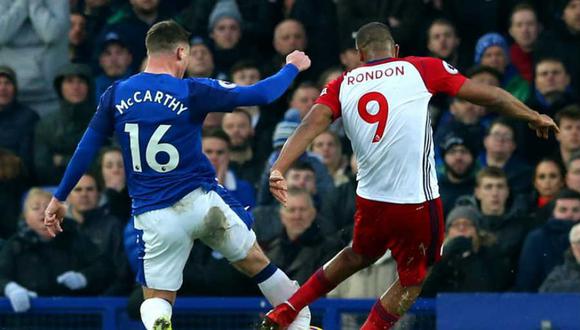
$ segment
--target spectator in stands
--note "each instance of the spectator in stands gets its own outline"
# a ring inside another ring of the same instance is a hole
[[[553,58],[545,58],[537,62],[535,68],[535,92],[527,103],[530,107],[542,113],[554,118],[556,113],[563,108],[576,102],[577,98],[573,94],[570,85],[570,78],[564,65],[561,60]],[[556,140],[551,137],[547,140],[538,139],[534,134],[529,134],[526,127],[522,127],[520,130],[523,134],[519,140],[523,141],[524,152],[525,158],[533,162],[545,157],[550,156],[557,147]]]
[[[222,122],[222,128],[229,137],[231,143],[230,148],[230,169],[234,172],[236,176],[248,182],[256,188],[257,188],[262,170],[265,161],[265,157],[256,152],[259,148],[254,139],[255,130],[251,127],[251,117],[243,108],[238,108],[233,111],[225,115]]]
[[[443,248],[441,261],[434,265],[423,286],[422,296],[433,297],[442,292],[499,292],[508,289],[509,269],[507,259],[499,253],[495,237],[481,230],[479,226],[479,213],[470,206],[458,206],[449,213],[446,220],[446,238]]]
[[[564,186],[564,168],[556,161],[552,159],[546,158],[539,161],[535,168],[533,183],[534,189],[530,195],[530,200],[528,212],[533,220],[531,228],[534,228],[544,224],[551,215],[553,207],[552,202],[554,198]]]
[[[557,112],[555,116],[555,120],[560,129],[560,130],[556,135],[556,139],[559,143],[559,149],[551,156],[563,165],[568,163],[572,154],[580,151],[580,107],[577,103],[566,107]]]
[[[523,241],[530,225],[529,219],[526,215],[526,204],[524,196],[512,196],[510,199],[510,192],[506,175],[501,169],[494,167],[486,167],[477,173],[476,178],[476,186],[474,192],[473,198],[466,197],[458,199],[457,204],[465,205],[469,205],[476,208],[479,213],[479,227],[497,238],[498,246],[498,250],[501,256],[509,260],[511,274],[509,280],[511,286],[517,267],[517,262]]]
[[[125,5],[112,16],[110,17],[102,31],[98,39],[101,43],[110,32],[116,32],[122,40],[126,41],[131,54],[133,55],[133,60],[132,71],[137,71],[138,67],[146,56],[146,51],[144,42],[148,29],[154,24],[160,21],[170,18],[171,13],[167,12],[168,6],[160,6],[160,0],[129,0],[129,4]]]
[[[566,187],[570,189],[575,191],[580,192],[580,153],[577,152],[572,155],[567,165],[567,169],[565,179]]]
[[[321,209],[321,201],[324,196],[319,193],[319,189],[317,185],[316,173],[314,169],[309,163],[302,161],[296,161],[289,169],[285,175],[287,182],[288,188],[292,188],[303,189],[310,193],[313,204],[317,211]],[[277,217],[278,210],[280,206],[278,203],[267,205],[262,205],[255,208],[253,212],[255,219],[254,230],[259,241],[267,244],[279,234],[283,229]],[[323,219],[317,222],[317,226],[319,226],[321,231],[326,235],[334,233],[337,229],[333,223],[334,219]]]
[[[475,181],[474,176],[476,165],[475,159],[476,153],[476,148],[470,138],[464,132],[458,131],[448,133],[441,146],[443,161],[443,170],[438,173],[439,188],[444,212],[449,212],[454,206],[458,197],[472,193],[475,186]]]
[[[469,78],[479,83],[480,83],[497,87],[500,87],[501,83],[501,73],[495,69],[491,67],[487,66],[476,66],[466,71],[466,76]]]
[[[303,118],[309,111],[320,94],[320,91],[317,86],[312,83],[308,82],[300,83],[292,93],[290,100],[290,109],[295,109],[299,110],[301,119]]]
[[[556,266],[552,272],[547,277],[539,289],[540,292],[558,292],[563,293],[580,292],[580,224],[576,224],[572,228],[569,235],[570,250],[565,252],[564,261],[563,265]]]
[[[25,167],[28,171],[28,176],[33,176],[34,172],[33,154],[34,134],[39,117],[34,111],[20,102],[16,96],[18,90],[17,81],[15,73],[10,67],[0,66],[0,147],[10,151],[17,155],[22,161]]]
[[[112,265],[113,269],[111,278],[113,280],[106,282],[104,295],[118,295],[127,293],[131,286],[131,277],[127,258],[124,252],[122,237],[123,233],[122,221],[113,215],[109,213],[107,209],[99,207],[100,193],[96,178],[90,174],[85,174],[81,178],[70,194],[67,200],[69,207],[67,212],[67,216],[76,222],[78,230],[87,237],[90,237],[91,242],[96,245],[99,251],[108,258]]]
[[[511,13],[510,20],[509,33],[515,42],[510,47],[509,52],[509,56],[513,65],[515,66],[519,74],[529,83],[533,83],[533,50],[539,34],[540,27],[534,7],[526,3],[522,3],[515,6]]]
[[[12,152],[0,147],[0,208],[2,212],[0,215],[0,238],[7,238],[16,232],[18,219],[21,210],[20,207],[21,197],[26,188],[26,181],[24,173],[24,169],[22,163],[22,159]]]
[[[269,157],[262,174],[258,196],[258,205],[270,205],[276,203],[269,190],[269,175],[270,169],[273,163],[278,156],[282,147],[286,141],[298,126],[301,120],[299,111],[295,109],[289,109],[286,113],[283,121],[277,124],[273,136],[273,146],[274,150]],[[318,156],[313,155],[309,152],[305,152],[298,161],[307,163],[313,168],[315,172],[317,192],[320,196],[324,196],[332,191],[334,187],[333,181],[326,168],[323,163],[319,160]]]
[[[234,0],[219,0],[216,4],[209,17],[209,36],[211,40],[211,48],[214,59],[216,74],[222,76],[228,76],[234,64],[241,58],[249,57],[250,58],[257,58],[256,54],[249,48],[244,47],[242,41],[242,18],[238,6]]]
[[[216,173],[216,177],[219,183],[229,190],[232,196],[243,205],[241,206],[253,208],[256,204],[256,194],[252,185],[247,181],[237,178],[233,171],[229,168],[230,158],[230,137],[220,128],[209,131],[204,131],[202,138],[202,150],[213,166]]]
[[[543,33],[539,37],[536,47],[536,56],[540,59],[547,57],[555,57],[561,59],[567,69],[572,79],[573,84],[576,90],[576,95],[580,95],[580,64],[578,60],[580,57],[580,0],[564,0],[559,2],[560,8],[558,15],[561,19]]]
[[[44,211],[51,198],[51,194],[40,189],[36,188],[30,190],[24,204],[23,213],[25,224],[20,231],[5,242],[0,251],[0,287],[5,296],[9,299],[14,312],[26,312],[30,307],[30,299],[38,296],[58,296],[98,294],[102,288],[101,284],[108,280],[106,264],[91,240],[75,230],[67,218],[63,223],[64,232],[56,238],[50,236],[44,225]]]
[[[347,162],[342,152],[342,145],[338,135],[329,130],[318,135],[313,141],[310,147],[312,152],[320,156],[329,173],[333,177],[334,186],[337,187],[340,185],[349,181],[349,179],[346,173]]]
[[[350,160],[350,171],[347,173],[348,181],[337,186],[332,192],[325,196],[323,196],[322,207],[320,210],[321,215],[326,219],[329,219],[333,227],[332,231],[342,242],[345,247],[352,239],[354,222],[356,189],[357,187],[356,174],[358,170],[357,166],[356,157],[352,153]]]
[[[451,116],[447,116],[448,120],[447,121],[444,115],[435,133],[434,140],[436,145],[441,145],[445,137],[449,132],[462,130],[467,132],[478,143],[476,148],[481,149],[481,142],[485,134],[486,130],[480,120],[485,113],[485,109],[483,106],[477,105],[459,98],[454,98],[450,106],[450,111]]]
[[[348,45],[343,46],[339,56],[342,65],[345,71],[349,71],[357,68],[363,65],[363,61],[362,63],[352,40],[354,39],[350,36]]]
[[[280,118],[278,116],[277,112],[267,108],[264,112],[265,107],[253,106],[242,107],[251,117],[251,123],[253,130],[252,148],[261,167],[272,150],[272,137],[273,131]],[[231,72],[232,80],[236,85],[245,86],[251,85],[257,82],[262,78],[257,63],[251,60],[241,60],[234,65]]]
[[[52,84],[59,68],[68,62],[67,50],[68,46],[67,34],[70,22],[69,13],[69,0],[37,1],[24,1],[0,0],[0,7],[0,48],[0,65],[8,65],[16,70],[19,88],[19,100],[36,111],[43,117],[58,110],[58,100]]]
[[[131,216],[131,199],[129,195],[126,183],[126,177],[124,169],[124,164],[121,149],[117,146],[105,147],[101,150],[98,163],[100,168],[99,175],[99,186],[103,188],[99,204],[101,206],[106,206],[110,213],[118,218],[123,224],[127,222]]]
[[[484,140],[484,150],[479,158],[479,162],[483,167],[490,166],[501,168],[506,173],[510,190],[512,194],[527,193],[531,185],[532,168],[523,160],[513,153],[516,151],[515,128],[512,122],[507,119],[499,116],[491,125]]]
[[[475,57],[474,64],[489,66],[499,71],[502,75],[502,79],[501,86],[517,98],[523,101],[528,100],[530,93],[530,84],[524,79],[520,75],[517,70],[510,62],[509,51],[507,43],[504,37],[497,33],[487,33],[478,39],[475,49]]]
[[[467,68],[471,63],[459,58],[458,48],[460,44],[460,40],[457,35],[455,27],[450,20],[440,18],[433,21],[428,28],[427,33],[427,49],[429,50],[430,56],[442,59],[453,66],[461,70]]]
[[[569,234],[571,229],[580,219],[580,193],[567,189],[563,189],[558,195],[555,200],[555,205],[552,217],[543,226],[532,231],[527,235],[519,261],[519,267],[516,282],[516,289],[523,291],[535,292],[553,269],[564,262],[564,253],[569,246]]]
[[[322,72],[322,73],[319,78],[317,84],[318,89],[321,90],[326,87],[327,84],[341,76],[344,72],[342,68],[338,67],[332,67]]]
[[[87,26],[86,28],[87,21],[86,17],[79,11],[75,10],[70,13],[70,28],[68,32],[68,38],[69,42],[68,46],[69,54],[69,60],[74,63],[82,63],[89,64],[92,58],[91,49],[87,34]]]
[[[273,241],[267,254],[271,261],[286,272],[290,276],[301,284],[305,282],[312,273],[332,257],[340,248],[338,242],[326,239],[316,224],[321,221],[317,216],[317,212],[309,192],[305,189],[292,188],[288,189],[288,199],[285,207],[280,207],[280,218],[284,231]]]
[[[190,58],[186,72],[188,77],[201,77],[199,78],[213,77],[214,69],[215,68],[213,56],[208,46],[205,42],[203,38],[195,36],[190,39]],[[219,77],[220,79],[225,77]]]
[[[81,64],[68,64],[61,69],[54,81],[54,87],[60,97],[61,103],[60,110],[42,119],[39,124],[36,131],[35,152],[35,160],[36,172],[39,183],[46,185],[56,185],[62,177],[63,173],[95,110],[94,89],[89,66]]]
[[[129,49],[125,43],[116,32],[111,32],[106,35],[100,51],[99,62],[100,68],[104,72],[95,78],[96,92],[96,100],[99,100],[101,96],[109,86],[111,86],[114,81],[128,78],[131,74],[132,56]]]
[[[80,2],[85,6],[77,9],[82,12],[82,13],[86,19],[86,27],[88,42],[89,45],[95,45],[95,40],[113,13],[113,8],[115,5],[111,3],[113,2],[118,4],[120,2],[109,0],[85,0],[84,3]]]
[[[292,19],[285,19],[276,26],[274,33],[273,45],[276,53],[271,59],[266,62],[262,69],[265,76],[269,76],[278,71],[282,67],[285,62],[285,57],[293,51],[298,50],[304,51],[307,46],[307,36],[303,25],[299,21]]]

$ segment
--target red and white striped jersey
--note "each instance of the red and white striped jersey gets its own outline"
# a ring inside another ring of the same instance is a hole
[[[432,95],[440,92],[455,95],[466,80],[455,68],[440,59],[416,57],[392,58],[372,62],[344,74],[330,83],[324,88],[316,102],[328,106],[333,112],[334,119],[342,117],[345,132],[351,141],[358,164],[358,182],[357,195],[367,199],[402,204],[419,203],[439,197],[434,158],[432,131],[428,111],[428,103]]]

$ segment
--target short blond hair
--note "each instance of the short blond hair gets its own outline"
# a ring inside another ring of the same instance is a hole
[[[27,195],[23,204],[23,207],[24,211],[28,209],[30,201],[35,197],[45,197],[49,199],[51,199],[53,195],[49,192],[38,187],[34,187],[29,190],[29,191]]]

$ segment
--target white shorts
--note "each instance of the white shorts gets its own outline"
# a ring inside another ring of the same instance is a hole
[[[241,218],[247,219],[248,215],[240,212],[246,212],[242,207],[232,207],[225,201],[231,202],[232,198],[223,190],[206,192],[200,187],[187,195],[170,207],[146,212],[135,217],[134,226],[139,231],[140,261],[137,279],[145,287],[161,290],[176,291],[181,287],[183,280],[183,269],[188,258],[195,239],[199,239],[208,246],[221,254],[232,263],[244,259],[256,240],[255,234]]]

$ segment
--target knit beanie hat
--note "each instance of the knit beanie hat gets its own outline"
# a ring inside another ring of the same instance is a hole
[[[231,18],[235,20],[241,24],[242,20],[241,14],[235,0],[219,0],[212,11],[209,17],[209,26],[208,24],[209,31],[213,30],[216,23],[222,18],[226,17]]]
[[[273,148],[276,149],[283,146],[286,141],[297,128],[301,121],[300,114],[299,110],[295,109],[290,109],[286,111],[283,119],[276,126],[273,135]]]
[[[15,87],[16,89],[17,85],[16,75],[13,69],[8,66],[0,65],[0,76],[4,76],[9,80],[10,80]]]
[[[498,46],[503,49],[506,56],[509,56],[509,51],[507,43],[504,37],[497,33],[487,33],[478,39],[475,49],[475,64],[480,64],[483,55],[488,48],[494,46]]]
[[[471,221],[477,229],[479,226],[479,215],[476,209],[470,206],[457,206],[451,210],[447,217],[446,222],[446,230],[448,230],[453,223],[455,221],[459,219],[467,219]]]

